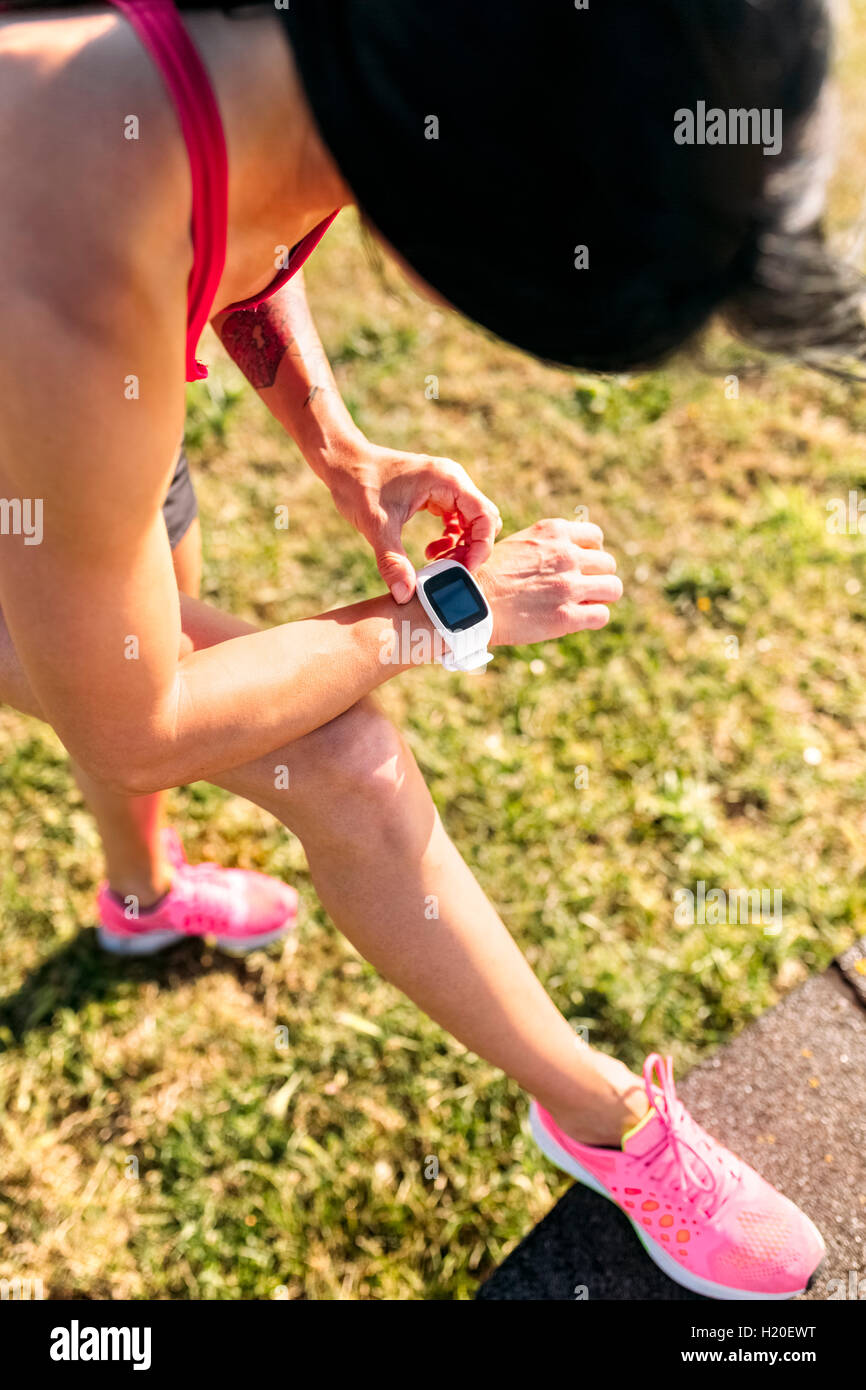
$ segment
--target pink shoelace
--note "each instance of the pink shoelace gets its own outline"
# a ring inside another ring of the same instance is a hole
[[[695,1202],[701,1200],[706,1216],[715,1215],[731,1193],[733,1184],[739,1181],[740,1173],[726,1162],[721,1154],[716,1155],[677,1097],[673,1076],[673,1059],[654,1053],[645,1058],[643,1077],[649,1103],[666,1129],[663,1138],[641,1157],[650,1179],[660,1183],[668,1181],[674,1175],[685,1200]],[[718,1167],[709,1161],[715,1157]]]
[[[213,921],[215,926],[222,921],[228,923],[231,912],[238,904],[240,889],[234,881],[227,881],[224,875],[207,872],[205,866],[188,866],[194,869],[205,868],[205,872],[183,873],[183,886],[181,890],[185,908],[181,913],[183,927],[187,929],[201,924],[205,918]]]

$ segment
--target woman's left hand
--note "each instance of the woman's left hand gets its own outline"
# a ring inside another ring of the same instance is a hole
[[[490,557],[495,538],[503,524],[497,508],[474,484],[463,467],[452,460],[389,449],[363,441],[341,450],[337,459],[331,459],[325,477],[338,510],[372,546],[382,578],[398,603],[406,603],[415,591],[415,572],[402,543],[402,528],[412,516],[423,509],[443,519],[443,534],[425,548],[428,562],[449,554],[474,571]]]

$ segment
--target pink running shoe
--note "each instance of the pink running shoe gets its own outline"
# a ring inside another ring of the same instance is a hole
[[[137,918],[127,918],[124,904],[104,881],[98,892],[99,942],[109,952],[132,956],[153,954],[190,936],[214,938],[219,949],[238,957],[282,938],[296,923],[298,898],[294,888],[259,872],[226,868],[210,863],[189,865],[175,831],[163,830],[163,849],[173,871],[172,887],[154,908],[141,911]]]
[[[692,1291],[718,1300],[784,1300],[804,1291],[826,1252],[822,1238],[814,1224],[792,1203],[698,1126],[675,1095],[672,1060],[652,1053],[645,1061],[643,1072],[650,1108],[645,1117],[622,1138],[622,1151],[583,1145],[567,1137],[548,1113],[533,1100],[530,1112],[531,1132],[545,1155],[564,1171],[614,1202],[628,1217],[651,1259],[673,1280]]]

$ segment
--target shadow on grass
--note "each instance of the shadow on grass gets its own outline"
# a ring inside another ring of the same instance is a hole
[[[98,945],[95,928],[88,928],[40,965],[15,992],[0,998],[0,1052],[11,1043],[20,1043],[26,1035],[35,1029],[49,1026],[60,1011],[82,1012],[90,1003],[109,1007],[127,996],[143,983],[155,983],[159,990],[173,990],[204,973],[230,973],[248,989],[252,977],[244,961],[213,951],[203,941],[191,939],[161,953],[133,959],[113,956]]]

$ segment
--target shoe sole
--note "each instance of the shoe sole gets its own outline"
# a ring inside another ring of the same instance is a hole
[[[197,939],[207,944],[213,944],[225,954],[241,958],[254,950],[261,949],[285,937],[293,928],[293,924],[288,924],[273,931],[250,938],[221,937],[208,933],[199,935],[167,931],[154,931],[138,936],[115,933],[100,924],[97,935],[100,946],[108,952],[117,955],[131,957],[149,956],[185,941]]]
[[[628,1219],[650,1259],[673,1281],[692,1292],[720,1301],[788,1301],[807,1290],[804,1288],[782,1293],[763,1293],[721,1285],[701,1277],[684,1267],[648,1237],[639,1225],[625,1212],[602,1184],[586,1170],[557,1142],[544,1125],[533,1103],[530,1108],[530,1127],[533,1138],[546,1157],[560,1169],[608,1200]]]

